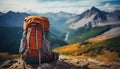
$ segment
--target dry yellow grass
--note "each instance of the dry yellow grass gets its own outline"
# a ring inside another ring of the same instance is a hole
[[[0,52],[0,56],[7,56],[9,54],[6,52]]]
[[[0,52],[0,57],[11,58],[20,58],[20,54],[10,54],[7,52]]]
[[[58,49],[56,49],[53,51],[61,53],[63,52],[67,52],[76,51],[80,49],[78,48],[80,45],[80,43],[75,43],[77,44],[73,44],[61,47]]]
[[[105,40],[107,40],[107,38],[105,37],[100,36],[102,37],[100,37],[99,35],[98,37],[94,37],[87,40],[88,42],[92,42],[97,43],[101,42]]]
[[[118,38],[115,38],[104,42],[98,43],[96,43],[92,42],[88,44],[82,43],[77,43],[64,46],[60,47],[61,48],[54,49],[54,51],[59,53],[63,55],[67,55],[71,57],[74,56],[74,57],[85,58],[85,57],[88,58],[89,57],[97,59],[104,62],[120,62],[119,52],[116,51],[119,49],[119,42]],[[114,40],[115,44],[113,44],[113,42]],[[111,51],[112,48],[114,51]],[[118,42],[115,42],[116,41]],[[109,48],[111,49],[108,49]]]
[[[103,50],[104,54],[100,55],[97,55],[95,58],[105,62],[111,62],[115,61],[120,62],[120,59],[118,53],[114,52],[111,52],[107,50]]]

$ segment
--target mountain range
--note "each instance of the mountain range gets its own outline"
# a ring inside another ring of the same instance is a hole
[[[0,26],[4,26],[7,27],[5,26],[10,27],[21,27],[23,23],[25,17],[30,15],[26,13],[15,12],[11,11],[8,11],[10,12],[5,13],[0,16]]]
[[[44,16],[48,18],[50,22],[51,27],[54,27],[60,30],[64,30],[63,29],[64,26],[63,26],[67,20],[68,19],[73,16],[77,14],[64,12],[63,11],[56,13],[49,12],[47,13],[25,13],[19,12],[7,11],[9,12],[5,13],[0,12],[0,26],[6,26],[17,27],[15,26],[20,27],[22,27],[23,22],[25,17],[32,15],[35,16]]]
[[[69,33],[68,42],[72,43],[80,41],[85,41],[82,39],[86,39],[84,40],[97,36],[97,35],[101,35],[101,34],[110,30],[117,27],[120,27],[120,10],[116,10],[112,12],[107,12],[99,10],[98,8],[92,7],[92,8],[87,10],[81,14],[75,16],[67,20],[66,24],[66,28],[67,28]],[[116,35],[112,35],[112,37],[116,36]],[[86,34],[91,34],[89,35],[84,35]],[[117,34],[119,36],[120,35],[119,33]],[[112,32],[108,34],[114,33]],[[76,37],[71,37],[74,36]],[[107,37],[106,38],[107,40]]]
[[[74,17],[73,17],[67,21],[68,27],[72,29],[77,29],[83,26],[90,28],[92,27],[92,28],[96,26],[102,25],[105,24],[103,25],[108,24],[113,24],[120,23],[120,10],[116,10],[112,12],[108,12],[102,11],[94,7],[90,8],[92,9],[87,10],[81,14],[77,15]]]

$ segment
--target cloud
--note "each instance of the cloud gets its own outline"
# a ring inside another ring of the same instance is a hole
[[[116,4],[110,4],[109,2],[107,3],[103,6],[98,7],[102,10],[109,12],[111,12],[115,10],[120,10],[120,5]]]
[[[35,12],[39,13],[43,12],[41,13],[50,12],[56,12],[63,11],[77,13],[81,13],[87,9],[91,8],[93,6],[102,7],[103,5],[101,4],[109,1],[110,2],[114,1],[112,0],[28,0],[30,1],[26,0],[1,0],[0,5],[0,11],[8,11],[10,10],[24,12]],[[107,8],[107,3],[106,6]],[[109,8],[109,3],[108,6]],[[116,7],[117,9],[117,6]]]

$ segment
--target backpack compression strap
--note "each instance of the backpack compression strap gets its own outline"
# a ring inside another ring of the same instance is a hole
[[[38,47],[38,35],[37,31],[38,32],[36,27],[36,46],[38,50],[39,60],[39,67],[41,67],[41,54]]]
[[[30,31],[28,35],[28,39],[27,43],[28,47],[23,54],[23,56],[27,56],[26,55],[30,47],[30,37],[32,30],[31,28]],[[27,32],[26,29],[25,32]],[[26,33],[26,35],[27,35],[27,34]],[[26,37],[25,38],[26,40]]]

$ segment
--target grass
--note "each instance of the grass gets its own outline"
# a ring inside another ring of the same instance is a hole
[[[104,61],[109,61],[114,62],[112,61],[119,62],[120,62],[120,46],[119,48],[120,44],[120,36],[117,37],[113,38],[97,43],[83,43],[85,42],[81,43],[78,43],[72,44],[58,48],[54,49],[54,51],[58,52],[63,55],[80,56],[83,55],[94,58],[97,58]]]

